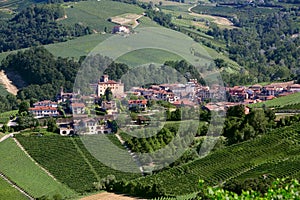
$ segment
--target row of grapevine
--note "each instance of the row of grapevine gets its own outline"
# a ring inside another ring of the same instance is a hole
[[[117,179],[131,179],[140,176],[139,174],[124,173],[113,169],[103,164],[91,155],[84,145],[79,137],[62,137],[57,135],[47,136],[28,136],[16,135],[17,138],[27,151],[35,160],[52,174],[61,182],[67,184],[71,188],[80,193],[88,192],[94,190],[94,182],[99,182],[101,178],[104,178],[109,175],[115,175]]]
[[[216,151],[205,157],[182,166],[163,171],[150,176],[144,177],[134,180],[136,182],[147,185],[156,184],[165,191],[169,191],[165,195],[173,196],[191,193],[198,190],[197,185],[198,180],[202,179],[207,183],[211,185],[216,185],[237,177],[242,179],[257,175],[261,176],[267,172],[266,169],[275,177],[284,177],[298,174],[300,167],[298,160],[294,158],[300,153],[300,134],[300,123],[297,123],[289,127],[278,128],[265,135],[263,135],[253,140],[241,143],[225,148]],[[290,159],[294,161],[289,161]]]

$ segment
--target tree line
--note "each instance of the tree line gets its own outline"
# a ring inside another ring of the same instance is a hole
[[[41,5],[34,5],[26,8],[9,20],[1,20],[0,23],[1,28],[0,33],[0,52],[9,51],[33,46],[42,45],[58,42],[62,42],[72,38],[92,33],[91,28],[83,26],[79,24],[75,24],[74,27],[70,27],[59,24],[56,20],[60,18],[64,17],[65,13],[64,9],[60,5],[48,4],[43,4]]]

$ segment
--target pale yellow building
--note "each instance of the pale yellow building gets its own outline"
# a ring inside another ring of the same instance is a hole
[[[97,96],[101,97],[100,96],[105,94],[105,90],[108,88],[110,88],[114,97],[120,97],[124,96],[124,84],[120,82],[112,81],[114,80],[109,80],[108,75],[103,75],[100,80],[97,86]]]

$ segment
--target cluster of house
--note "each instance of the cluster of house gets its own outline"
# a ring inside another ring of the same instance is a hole
[[[105,91],[109,88],[115,98],[122,99],[129,95],[134,95],[138,99],[126,101],[128,109],[137,108],[141,111],[146,111],[149,100],[160,100],[168,102],[177,107],[185,106],[194,107],[198,106],[202,102],[208,100],[222,98],[226,92],[234,102],[229,102],[225,100],[217,103],[212,102],[205,104],[205,109],[212,110],[226,110],[228,107],[240,104],[250,104],[268,100],[281,96],[285,96],[296,92],[300,92],[300,84],[294,84],[293,82],[275,83],[266,86],[256,85],[248,86],[222,87],[214,84],[210,87],[199,84],[196,79],[192,79],[188,82],[184,84],[168,84],[152,85],[147,88],[133,87],[129,92],[124,92],[124,84],[120,82],[109,80],[108,75],[104,75],[97,84],[93,84],[96,93],[89,96],[82,96],[78,93],[65,93],[62,88],[55,102],[48,100],[37,102],[29,110],[35,117],[55,117],[60,115],[58,104],[68,102],[70,112],[73,114],[73,118],[69,120],[58,120],[58,124],[60,128],[60,135],[67,135],[72,134],[75,132],[82,134],[91,134],[110,133],[112,128],[108,126],[108,120],[115,120],[118,113],[118,109],[115,101],[102,101],[100,108],[105,111],[105,115],[92,118],[87,114],[87,108],[91,107],[99,97],[105,95]]]

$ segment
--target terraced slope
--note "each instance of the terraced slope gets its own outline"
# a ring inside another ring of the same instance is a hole
[[[116,176],[117,179],[130,179],[139,177],[141,175],[121,172],[108,167],[93,157],[87,150],[82,143],[79,137],[72,138],[70,137],[64,137],[57,135],[39,137],[35,136],[26,136],[18,135],[17,138],[27,151],[39,164],[45,168],[60,181],[64,183],[79,193],[83,193],[93,191],[94,187],[93,183],[100,181],[100,179],[112,174]]]
[[[167,194],[176,196],[178,195],[191,193],[198,190],[197,184],[199,179],[202,179],[211,185],[215,185],[234,178],[243,179],[250,177],[258,177],[267,174],[272,177],[281,177],[290,176],[296,178],[300,178],[300,159],[299,155],[300,149],[300,122],[292,126],[279,129],[275,131],[254,140],[242,143],[218,150],[203,158],[190,163],[183,166],[164,171],[154,175],[141,178],[132,181],[144,185],[155,185],[163,191],[167,191]]]
[[[76,196],[75,192],[64,185],[58,182],[48,175],[31,160],[17,145],[11,138],[0,143],[0,158],[1,156],[0,165],[0,172],[2,173],[11,180],[15,183],[21,188],[34,197],[40,197],[44,195],[49,196],[60,194],[64,197],[72,197]]]

